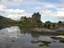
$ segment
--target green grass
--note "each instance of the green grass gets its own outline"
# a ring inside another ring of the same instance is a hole
[[[64,34],[64,32],[59,32],[60,34]]]
[[[6,26],[10,26],[9,25],[13,26],[17,25],[15,26],[22,26],[23,24],[23,27],[27,28],[27,26],[29,26],[33,25],[31,26],[36,25],[41,25],[41,23],[32,23],[28,22],[16,21],[10,19],[2,16],[0,16],[0,26],[4,26],[2,27]],[[26,26],[25,27],[25,25],[26,25]]]
[[[33,23],[25,22],[20,23],[23,25],[39,25],[37,23]]]

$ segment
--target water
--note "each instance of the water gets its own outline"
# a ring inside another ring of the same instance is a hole
[[[23,29],[25,28],[21,29],[17,26],[11,26],[13,27],[5,28],[0,30],[0,48],[64,48],[64,43],[61,43],[59,39],[56,39],[50,38],[54,36],[59,37],[63,37],[64,39],[64,36],[62,35],[49,35],[45,34],[47,35],[44,34],[32,33],[30,33],[28,29]]]

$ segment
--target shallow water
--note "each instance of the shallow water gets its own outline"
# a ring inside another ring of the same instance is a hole
[[[47,35],[43,34],[33,33],[28,32],[28,30],[22,29],[21,29],[17,26],[11,26],[13,27],[5,28],[0,30],[0,48],[64,48],[64,43],[61,43],[59,39],[56,39],[50,38],[54,36],[59,37],[64,37],[63,35]]]

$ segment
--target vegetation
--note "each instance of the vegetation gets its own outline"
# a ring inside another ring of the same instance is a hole
[[[42,21],[38,20],[37,19],[37,23],[42,23]]]
[[[60,34],[64,34],[64,32],[59,32]]]
[[[1,16],[0,17],[0,27],[3,26],[3,27],[7,26],[11,26],[18,25],[18,26],[25,25],[41,25],[41,23],[32,23],[19,21],[15,21],[5,17]]]
[[[9,19],[11,18],[5,18],[7,17],[0,16],[0,28],[10,26],[21,26],[19,27],[23,26],[23,27],[27,28],[27,26],[35,26],[39,25],[37,26],[42,25],[42,22],[38,20],[37,19],[37,23],[24,22],[20,21],[16,21]],[[52,23],[50,21],[46,21],[45,23]],[[51,25],[48,25],[48,28],[51,28]],[[57,22],[60,23],[62,23],[62,21]],[[54,28],[57,26],[53,25]]]
[[[62,22],[63,24],[64,22],[64,21]]]
[[[13,20],[12,20],[8,18],[4,17],[0,15],[0,27],[3,26],[4,27],[12,24],[13,23],[18,22]]]
[[[57,22],[61,24],[63,22],[61,21]]]
[[[47,21],[44,23],[51,23],[51,21]]]
[[[39,23],[33,23],[25,22],[20,23],[23,25],[39,25]]]

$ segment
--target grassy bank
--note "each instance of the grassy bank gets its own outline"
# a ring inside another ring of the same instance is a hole
[[[64,32],[59,32],[57,33],[64,34]]]

